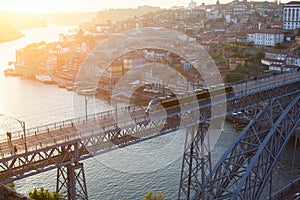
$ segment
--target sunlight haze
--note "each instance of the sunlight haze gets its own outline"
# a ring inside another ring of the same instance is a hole
[[[8,1],[4,0],[0,0],[1,3],[0,10],[11,10],[21,12],[32,12],[36,13],[51,12],[71,12],[78,11],[82,12],[91,11],[97,11],[110,8],[134,8],[138,6],[148,5],[151,6],[157,6],[163,8],[169,8],[173,6],[182,6],[187,7],[191,0],[162,0],[164,1],[158,0],[142,0],[138,1],[132,0],[123,0],[125,1],[117,0],[112,0],[108,1],[102,0],[89,0],[85,1],[81,0],[42,0],[44,1],[36,0],[12,0]],[[202,0],[200,1],[194,1],[199,5],[203,3],[208,4],[213,4],[217,2],[213,0],[206,1]],[[220,3],[226,3],[230,2],[230,0],[221,0]],[[286,1],[282,1],[283,4]]]

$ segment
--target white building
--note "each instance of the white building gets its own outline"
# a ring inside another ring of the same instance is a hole
[[[270,51],[265,53],[265,59],[264,57],[261,61],[261,63],[268,66],[269,68],[269,70],[280,71],[283,67],[285,65],[286,59],[288,55],[286,52],[274,52]]]
[[[217,7],[213,6],[214,7],[208,8],[206,10],[206,19],[210,19],[214,20],[223,18],[223,15],[222,14]]]
[[[292,56],[288,56],[286,60],[286,65],[291,68],[300,68],[300,56],[298,55],[290,55]]]
[[[298,55],[288,55],[288,53],[286,52],[274,52],[270,51],[265,53],[265,59],[264,57],[261,61],[261,63],[267,65],[269,68],[269,70],[276,71],[295,71],[300,69],[300,56]]]
[[[299,28],[300,28],[300,1],[292,1],[284,5],[283,9],[283,29],[288,30],[293,30]]]
[[[284,35],[281,31],[273,29],[268,29],[262,30],[256,29],[258,30],[251,30],[247,31],[247,42],[252,42],[255,44],[253,45],[268,46],[274,46],[278,43],[280,43],[280,44],[284,42]]]

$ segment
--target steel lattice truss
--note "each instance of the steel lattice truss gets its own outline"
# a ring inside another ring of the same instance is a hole
[[[209,144],[209,141],[204,141],[208,139],[206,136],[208,124],[204,123],[200,123],[198,127],[198,125],[187,128],[185,150],[183,158],[182,169],[185,165],[189,166],[188,170],[181,170],[181,179],[179,192],[178,199],[190,199],[191,192],[192,190],[196,191],[200,185],[204,185],[206,180],[208,179],[207,174],[210,174],[212,169],[211,165],[211,161],[210,146],[205,144]],[[197,166],[205,166],[201,168]],[[191,138],[195,138],[192,141]]]
[[[69,199],[78,199],[87,200],[88,198],[87,188],[86,186],[84,170],[83,164],[78,162],[73,164],[65,166],[59,167],[57,171],[57,177],[56,192],[63,194],[66,192]]]
[[[207,195],[208,191],[212,189],[208,187],[208,178],[204,181],[203,177],[209,177],[211,170],[211,165],[210,152],[207,151],[209,143],[205,143],[204,148],[193,148],[196,146],[200,146],[203,141],[198,139],[206,135],[205,131],[198,131],[203,129],[194,128],[195,133],[188,129],[187,134],[190,134],[186,138],[185,144],[186,144],[183,157],[181,176],[178,197],[178,199],[191,199],[197,194],[200,199],[208,198]],[[236,98],[232,99],[227,102],[227,113],[244,109],[249,108],[261,109],[268,103],[268,99],[276,98],[274,97],[276,96],[280,97],[285,96],[293,96],[298,93],[299,89],[300,89],[298,83],[292,84],[280,87],[273,88],[269,90],[263,91],[258,91]],[[210,107],[206,107],[201,109],[200,110],[199,120],[193,124],[209,123],[211,115]],[[281,113],[280,108],[277,112]],[[196,117],[190,117],[189,120],[194,118]],[[198,155],[206,155],[200,157]],[[209,140],[208,138],[203,140]]]
[[[166,119],[159,119],[152,120],[145,115],[138,115],[135,120],[116,122],[110,119],[109,124],[101,124],[101,117],[92,119],[86,122],[61,126],[53,130],[46,130],[46,135],[54,135],[53,132],[59,132],[55,138],[49,137],[49,146],[41,146],[33,144],[34,150],[29,146],[29,151],[26,153],[20,153],[5,157],[0,160],[0,183],[6,183],[23,178],[46,171],[72,165],[92,156],[100,154],[122,147],[129,145],[183,128],[189,129],[200,123],[204,123],[211,118],[210,105],[199,109],[183,112],[179,115],[172,117],[172,120]],[[190,156],[196,158],[197,154],[202,156],[201,151],[196,145],[203,140],[203,135],[197,133],[204,132],[198,127],[193,130],[199,130],[186,143],[185,156],[185,161],[182,166],[181,189],[185,191],[194,191],[205,183],[205,178],[197,179],[196,175],[200,172],[204,176],[207,169],[201,169],[201,165],[211,166],[209,157],[203,159],[196,162],[187,162]],[[237,96],[229,101],[227,105],[227,112],[231,112],[251,106],[259,106],[267,99],[265,98],[276,94],[281,95],[299,90],[299,82],[294,83],[276,88],[260,91],[260,90],[244,95]],[[193,186],[187,179],[196,180],[198,187]],[[191,166],[193,169],[193,173],[189,173]],[[143,109],[135,111],[142,113]],[[195,132],[190,129],[189,134]],[[191,151],[191,143],[194,144]],[[181,194],[187,195],[183,191]],[[38,135],[30,137],[38,137]]]
[[[198,188],[198,192],[195,199],[203,199],[203,190],[210,191],[206,194],[205,199],[258,199],[262,193],[263,189],[270,177],[273,168],[280,154],[285,147],[289,139],[299,127],[300,119],[300,96],[298,92],[293,95],[288,95],[281,98],[273,99],[246,127],[220,160],[214,169],[203,188]]]

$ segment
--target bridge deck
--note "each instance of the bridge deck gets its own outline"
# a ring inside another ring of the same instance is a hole
[[[118,109],[118,111],[112,110],[99,113],[89,116],[88,121],[83,117],[50,124],[44,126],[31,128],[26,130],[27,151],[37,151],[43,148],[48,147],[74,139],[78,139],[82,136],[88,136],[84,133],[93,127],[97,127],[104,131],[115,129],[117,123],[119,128],[122,126],[130,125],[135,121],[145,117],[145,108],[139,107],[133,107],[131,109],[127,107]],[[281,85],[287,83],[295,81],[299,79],[299,73],[289,73],[287,74],[283,74],[271,77],[267,77],[260,79],[254,80],[233,85],[236,95],[244,95],[259,90],[263,90]],[[23,136],[23,132],[20,131],[12,134],[11,142],[7,139],[0,141],[0,157],[3,158],[18,154],[25,152],[25,140]]]
[[[84,159],[92,155],[84,149],[87,148],[96,149],[96,153],[102,153],[113,149],[119,145],[118,141],[113,143],[115,136],[124,139],[141,138],[149,138],[176,130],[176,128],[164,127],[163,119],[151,119],[146,115],[144,107],[125,107],[103,112],[88,116],[88,120],[84,117],[46,125],[41,127],[37,127],[26,130],[27,154],[25,151],[25,139],[22,132],[13,133],[11,140],[5,139],[0,141],[0,165],[1,169],[0,172],[2,175],[19,174],[14,180],[27,176],[56,168],[59,165],[70,164],[74,158],[78,160]],[[242,83],[234,85],[235,93],[234,102],[228,104],[227,109],[233,110],[239,108],[244,108],[250,103],[247,97],[255,94],[259,94],[277,87],[291,84],[295,87],[300,79],[297,72],[294,74],[282,75],[256,82],[251,81],[247,83]],[[264,95],[255,95],[262,99],[266,99]],[[75,146],[80,142],[80,147]],[[63,155],[66,150],[68,155]],[[251,102],[255,104],[255,99]],[[197,120],[192,123],[198,123]],[[133,136],[128,138],[124,136]],[[78,153],[74,151],[77,148]],[[287,92],[284,88],[283,92]],[[194,112],[199,112],[199,109]]]
[[[57,145],[60,143],[64,143],[68,141],[73,140],[79,139],[83,137],[91,136],[92,131],[89,130],[93,129],[102,132],[111,130],[116,129],[117,125],[120,128],[126,126],[135,124],[137,120],[146,117],[144,110],[146,109],[143,107],[134,107],[132,110],[125,108],[118,111],[117,116],[111,110],[110,115],[105,115],[105,112],[97,115],[90,115],[87,122],[84,118],[71,120],[71,123],[64,123],[64,125],[56,125],[52,128],[46,128],[46,130],[42,130],[38,127],[34,129],[42,131],[32,133],[32,132],[26,135],[26,141],[28,152],[33,151],[37,151],[46,147]],[[2,158],[11,156],[12,155],[25,152],[25,141],[23,135],[19,133],[19,137],[12,137],[10,143],[9,139],[3,140],[0,141],[0,149]]]

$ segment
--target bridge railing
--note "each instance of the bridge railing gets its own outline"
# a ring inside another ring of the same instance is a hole
[[[87,119],[85,116],[66,120],[45,125],[37,127],[26,129],[26,136],[30,136],[32,134],[37,134],[41,132],[47,132],[51,133],[51,131],[60,129],[65,128],[71,127],[74,125],[78,125],[86,123],[88,118],[88,121],[104,118],[109,116],[113,116],[118,113],[129,112],[129,111],[145,109],[142,107],[131,106],[133,107],[120,107],[102,112],[92,114],[87,116]],[[277,81],[267,81],[270,80],[274,80],[274,78],[266,78],[253,81],[243,82],[239,84],[232,86],[235,87],[239,87],[240,91],[239,95],[247,95],[255,91],[255,92],[264,90],[291,83],[297,81],[299,81],[300,77],[298,72],[296,73],[289,73],[278,75],[276,79]],[[12,138],[23,138],[23,131],[19,131],[12,134]],[[130,125],[128,121],[124,124],[119,122],[118,121],[118,125],[123,126]],[[53,138],[49,143],[53,144],[52,140],[57,140],[49,134],[49,138]],[[108,126],[106,128],[112,128],[114,127]],[[247,88],[247,92],[243,91]],[[67,137],[63,140],[67,141]],[[264,84],[260,84],[261,81]]]
[[[109,110],[92,114],[91,114],[86,117],[80,117],[66,120],[58,122],[48,124],[36,127],[26,129],[26,135],[35,134],[42,132],[53,130],[69,127],[70,127],[76,124],[86,123],[87,120],[104,118],[105,117],[112,116],[116,114],[117,113],[126,112],[130,111],[130,107],[126,106],[122,107],[119,107],[113,110]],[[23,137],[23,131],[12,132],[12,138],[18,137],[21,138]],[[131,110],[135,110],[144,109],[142,106],[132,106]]]
[[[242,81],[232,85],[235,91],[236,91],[236,95],[243,95],[254,92],[266,90],[272,88],[281,86],[295,82],[300,80],[300,72],[287,72],[282,74],[271,76],[260,78],[254,80]],[[275,77],[278,81],[274,82],[270,82],[272,79],[273,81]],[[239,89],[240,91],[237,90]]]

